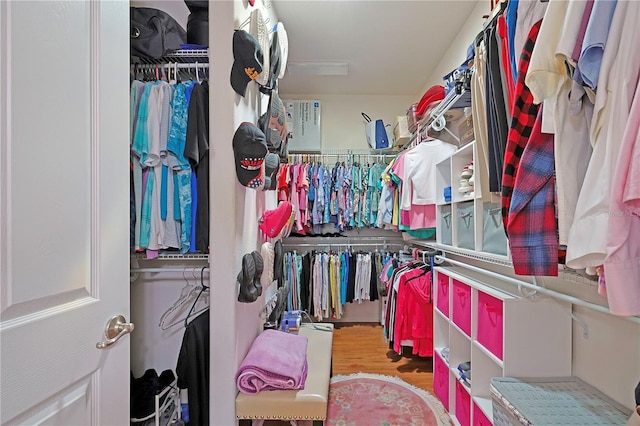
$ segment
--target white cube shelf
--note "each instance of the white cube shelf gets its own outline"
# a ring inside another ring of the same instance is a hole
[[[483,177],[476,165],[477,151],[475,142],[471,142],[458,150],[449,157],[436,165],[436,189],[437,193],[436,212],[436,241],[440,244],[461,249],[487,253],[499,257],[509,258],[508,245],[502,222],[502,218],[499,204],[482,202],[481,183],[483,179],[488,179],[488,175]],[[474,163],[474,190],[472,194],[463,194],[459,192],[461,181],[461,174],[464,167],[470,163]],[[444,191],[446,187],[451,187],[451,201],[446,201],[444,197]]]
[[[531,300],[496,290],[497,283],[493,283],[490,278],[480,281],[464,274],[464,269],[457,267],[436,267],[434,281],[435,306],[434,313],[434,392],[443,403],[456,423],[463,426],[490,425],[493,421],[493,416],[490,383],[492,377],[543,377],[571,375],[571,318],[568,314],[570,304],[549,299]],[[459,363],[471,361],[471,384],[462,382],[457,368]]]

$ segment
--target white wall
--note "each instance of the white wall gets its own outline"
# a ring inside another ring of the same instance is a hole
[[[416,101],[413,96],[385,96],[325,95],[319,94],[302,97],[289,95],[282,93],[281,99],[317,99],[321,101],[321,140],[323,150],[348,149],[358,149],[365,150],[369,149],[366,139],[364,126],[365,120],[360,113],[364,112],[374,119],[382,118],[385,123],[393,126],[395,118],[406,114],[406,110]]]
[[[580,307],[574,307],[574,314],[588,325],[589,337],[583,337],[583,328],[574,321],[572,349],[573,357],[573,374],[581,378],[602,391],[612,398],[630,409],[635,408],[634,390],[640,379],[640,324],[611,315],[599,313],[589,309]]]
[[[489,5],[489,1],[480,0],[478,4],[465,23],[462,29],[454,40],[449,43],[449,47],[437,66],[427,79],[423,92],[432,86],[438,84],[442,86],[444,82],[443,77],[461,65],[465,59],[468,46],[473,42],[475,38],[482,29],[484,19],[481,17],[490,13]]]

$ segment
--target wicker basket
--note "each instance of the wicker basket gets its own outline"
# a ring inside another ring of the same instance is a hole
[[[494,426],[530,425],[537,426],[546,425],[550,426],[571,425],[587,426],[626,425],[629,414],[628,410],[605,395],[592,386],[575,377],[529,378],[496,377],[491,379],[490,387],[493,403],[493,418]]]

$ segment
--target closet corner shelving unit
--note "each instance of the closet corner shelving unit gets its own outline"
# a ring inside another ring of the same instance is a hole
[[[486,254],[492,257],[505,262],[509,261],[508,245],[502,222],[500,204],[483,201],[481,189],[481,179],[487,178],[478,173],[477,166],[474,172],[474,190],[472,194],[461,194],[458,190],[463,168],[470,163],[477,165],[477,144],[473,141],[461,147],[449,157],[436,165],[436,189],[437,193],[436,208],[437,221],[436,230],[436,240],[439,245]],[[444,197],[444,191],[446,187],[451,187],[451,200],[447,201]]]
[[[490,388],[491,377],[542,377],[571,375],[571,319],[567,312],[570,308],[569,304],[548,299],[530,300],[505,293],[496,289],[490,279],[484,277],[481,281],[468,275],[460,267],[436,267],[434,279],[435,288],[434,331],[434,392],[449,413],[455,424],[463,426],[493,425],[493,409]],[[463,381],[457,365],[466,362],[471,362],[470,383]]]

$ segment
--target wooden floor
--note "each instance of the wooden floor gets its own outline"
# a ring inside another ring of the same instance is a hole
[[[394,352],[385,341],[382,327],[377,324],[344,324],[336,323],[333,339],[333,352],[332,357],[333,375],[346,375],[361,372],[397,376],[406,382],[428,391],[433,392],[433,378],[432,357],[420,357],[411,355],[411,348],[405,348],[402,357]]]

